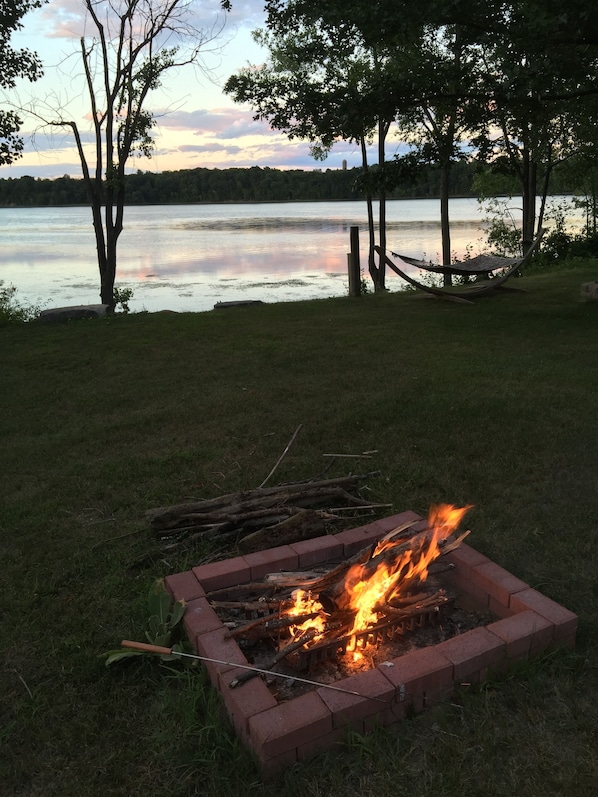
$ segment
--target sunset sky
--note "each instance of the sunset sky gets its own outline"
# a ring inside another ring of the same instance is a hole
[[[220,89],[228,77],[247,64],[261,64],[266,56],[251,39],[251,31],[262,26],[264,21],[263,0],[233,0],[233,11],[226,15],[220,12],[218,0],[194,0],[201,29],[208,30],[224,21],[225,28],[215,41],[208,45],[204,55],[207,72],[186,68],[168,76],[162,89],[153,94],[147,107],[158,118],[155,133],[156,148],[152,159],[137,158],[129,163],[131,170],[164,171],[201,167],[218,168],[258,166],[280,168],[340,168],[345,159],[349,168],[360,164],[360,153],[355,145],[340,142],[322,164],[311,159],[307,142],[292,141],[270,129],[266,123],[253,121],[250,107],[236,105]],[[85,115],[90,110],[85,101],[85,88],[78,51],[80,34],[93,28],[83,20],[81,0],[51,0],[46,6],[24,17],[24,29],[13,38],[13,45],[36,50],[44,65],[45,77],[36,83],[21,82],[11,98],[22,106],[54,108],[67,106],[70,116],[85,130]],[[52,133],[41,129],[39,120],[27,118],[21,131],[26,144],[24,156],[13,165],[0,167],[0,178],[30,175],[37,177],[80,176],[80,168],[70,135],[56,128]]]

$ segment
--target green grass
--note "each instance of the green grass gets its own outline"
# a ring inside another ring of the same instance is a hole
[[[598,305],[578,302],[580,283],[597,278],[595,263],[586,262],[566,271],[522,278],[526,293],[495,295],[468,307],[402,294],[245,308],[201,314],[141,314],[59,326],[13,325],[0,328],[1,551],[0,794],[51,797],[126,795],[300,797],[467,795],[541,796],[594,795],[598,781],[598,724],[596,531],[598,520]],[[143,659],[107,669],[100,656],[124,638],[143,638],[146,591],[155,578],[193,566],[207,555],[230,556],[230,549],[159,552],[145,568],[130,566],[158,546],[143,518],[146,509],[195,497],[208,497],[261,484],[299,424],[302,430],[276,475],[275,482],[314,476],[325,467],[324,453],[378,450],[372,461],[338,460],[329,475],[345,475],[351,467],[380,470],[382,476],[369,482],[371,499],[424,513],[432,502],[470,503],[471,544],[527,582],[580,615],[577,651],[552,654],[500,680],[461,693],[453,701],[286,771],[273,783],[261,783],[259,771],[220,715],[219,701],[199,668],[180,672]]]

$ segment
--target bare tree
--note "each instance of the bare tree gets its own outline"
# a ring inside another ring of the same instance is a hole
[[[160,86],[163,76],[167,71],[190,65],[201,66],[201,54],[222,30],[222,25],[208,30],[195,28],[191,0],[82,0],[94,34],[80,38],[80,55],[83,67],[91,120],[93,146],[87,151],[85,137],[76,121],[66,118],[53,119],[49,124],[70,128],[74,136],[92,212],[100,277],[101,302],[114,309],[114,287],[117,264],[117,243],[123,227],[125,195],[125,169],[130,156],[136,152],[149,158],[154,144],[151,134],[156,119],[145,107],[149,94]],[[225,11],[230,9],[226,0],[220,4]]]

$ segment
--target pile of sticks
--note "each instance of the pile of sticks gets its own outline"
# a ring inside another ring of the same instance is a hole
[[[216,498],[151,509],[145,514],[150,525],[160,539],[174,540],[197,535],[224,540],[235,539],[241,552],[247,553],[326,534],[342,520],[359,512],[371,514],[378,509],[387,508],[388,504],[377,504],[366,501],[359,493],[364,480],[379,475],[379,471],[322,480],[286,484],[274,487],[265,487],[223,495]]]

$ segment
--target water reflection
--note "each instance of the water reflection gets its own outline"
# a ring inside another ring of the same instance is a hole
[[[360,226],[362,269],[366,273],[367,223],[364,202],[328,202],[249,205],[217,205],[130,207],[125,210],[125,228],[119,244],[118,285],[133,287],[132,309],[210,310],[215,302],[242,298],[282,301],[345,295],[347,291],[347,256],[350,226]],[[0,209],[1,279],[18,287],[21,301],[46,301],[51,305],[95,302],[99,301],[95,242],[88,208],[38,208],[34,209]],[[440,246],[438,203],[434,200],[403,200],[388,203],[388,247],[412,256],[437,259]],[[452,245],[457,257],[482,237],[481,213],[475,200],[452,200]],[[389,288],[398,289],[402,282],[390,273]]]

